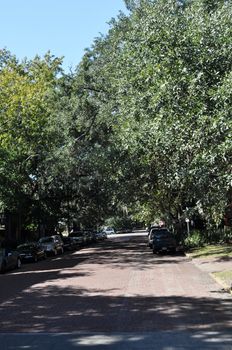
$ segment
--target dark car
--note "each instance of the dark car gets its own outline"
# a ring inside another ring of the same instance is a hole
[[[161,232],[159,233],[164,232],[165,234],[168,230],[169,229],[165,228],[155,225],[157,226],[151,226],[149,230],[149,232],[147,238],[147,246],[151,248],[152,248],[153,243],[153,239],[155,232]]]
[[[11,269],[20,268],[21,266],[21,261],[19,253],[17,251],[6,248],[0,248],[0,272],[4,272]]]
[[[106,233],[103,231],[98,231],[96,232],[95,233],[95,237],[96,241],[102,241],[107,239],[108,238]]]
[[[174,253],[176,252],[177,244],[175,239],[172,233],[166,229],[159,229],[161,230],[156,230],[153,235],[152,247],[154,255],[155,253],[164,252],[169,252]]]
[[[77,247],[77,245],[75,241],[72,237],[66,237],[66,236],[64,237],[63,235],[62,240],[64,245],[63,246],[64,250],[67,251],[72,251],[76,249]]]
[[[28,243],[22,244],[17,247],[17,251],[19,252],[20,256],[22,262],[32,261],[36,262],[41,259],[45,259],[46,258],[46,254],[44,250],[38,243],[34,242],[32,242]]]

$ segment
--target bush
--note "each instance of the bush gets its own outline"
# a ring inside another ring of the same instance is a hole
[[[219,228],[218,229],[203,231],[195,230],[190,232],[188,236],[184,238],[184,246],[187,248],[194,248],[203,246],[205,244],[213,244],[224,243],[228,243],[232,242],[232,230],[230,229],[224,230],[226,229]]]
[[[187,248],[193,248],[203,246],[205,242],[205,237],[203,233],[203,232],[196,230],[192,231],[191,232],[186,238],[185,236],[184,242],[184,246]]]
[[[211,244],[214,243],[214,244],[221,243],[229,243],[232,239],[232,232],[231,228],[216,228],[218,229],[214,229],[206,231],[205,236],[206,242]]]

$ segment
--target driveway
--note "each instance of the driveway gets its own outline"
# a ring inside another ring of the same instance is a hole
[[[11,272],[0,276],[0,315],[1,319],[0,338],[3,349],[58,349],[130,349],[159,349],[163,350],[182,349],[232,349],[232,319],[231,296],[223,292],[218,284],[204,271],[199,269],[186,256],[154,255],[146,245],[146,236],[130,234],[112,237],[100,244],[71,253],[34,264],[24,265],[20,271]]]

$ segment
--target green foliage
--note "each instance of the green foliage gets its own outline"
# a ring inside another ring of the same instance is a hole
[[[101,188],[110,189],[110,196],[105,197],[106,205],[102,214],[107,216],[107,210],[113,202],[112,208],[127,206],[129,212],[133,212],[142,220],[149,220],[159,215],[166,218],[168,222],[185,220],[186,212],[199,215],[210,225],[218,225],[222,220],[228,200],[228,192],[231,186],[231,89],[230,85],[231,67],[231,3],[221,1],[207,2],[202,0],[192,1],[158,0],[156,1],[128,1],[127,5],[131,11],[128,17],[122,14],[116,20],[112,20],[108,36],[96,39],[90,51],[88,50],[76,72],[73,99],[77,113],[75,117],[78,146],[81,137],[84,144],[89,144],[87,158],[94,172],[97,165],[97,174],[101,174]]]
[[[38,57],[31,61],[27,61],[20,63],[7,52],[1,51],[1,62],[5,63],[1,65],[0,74],[0,183],[0,199],[5,210],[18,212],[24,221],[31,215],[31,221],[34,215],[38,216],[37,212],[42,210],[37,208],[44,205],[41,197],[47,191],[43,185],[47,174],[43,170],[46,166],[47,161],[51,156],[54,147],[57,147],[57,139],[54,131],[53,124],[52,105],[54,100],[52,96],[57,85],[57,75],[60,70],[61,59],[53,58],[49,53],[42,59]]]
[[[183,243],[184,243],[185,248],[190,249],[188,248],[202,247],[205,243],[205,239],[204,234],[200,231],[194,230],[196,231],[193,231],[185,238]]]
[[[231,3],[216,2],[209,8],[205,1],[188,1],[182,7],[179,1],[143,1],[132,13],[129,20],[120,19],[111,31],[106,41],[114,43],[110,61],[104,58],[104,52],[99,53],[105,64],[101,72],[101,77],[107,71],[114,87],[116,104],[115,115],[117,122],[112,126],[115,133],[115,141],[126,159],[120,166],[121,173],[118,177],[125,181],[130,173],[130,184],[126,184],[126,198],[134,202],[137,196],[142,203],[150,206],[151,216],[157,213],[174,219],[179,218],[184,219],[186,207],[190,207],[197,212],[210,224],[216,225],[221,222],[227,202],[227,194],[231,185],[231,101],[230,97],[231,53]],[[133,187],[134,181],[138,185]],[[124,31],[120,33],[123,25]]]
[[[232,120],[231,116],[232,108],[232,52],[231,48],[232,26],[232,2],[220,0],[209,1],[203,0],[152,0],[130,1],[125,3],[130,12],[128,16],[121,13],[117,19],[111,20],[108,34],[96,39],[73,74],[63,75],[60,69],[61,60],[50,55],[21,63],[6,50],[0,51],[0,201],[5,208],[18,211],[22,209],[39,220],[47,218],[54,223],[61,217],[71,226],[72,220],[83,226],[99,225],[126,206],[132,218],[148,222],[162,216],[170,225],[174,222],[183,223],[187,215],[191,218],[198,217],[213,229],[221,223],[226,209],[231,202]],[[197,234],[192,240],[198,242]]]

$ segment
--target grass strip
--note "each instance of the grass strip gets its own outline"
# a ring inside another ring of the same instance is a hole
[[[202,247],[198,248],[194,248],[189,251],[188,254],[191,258],[206,258],[223,257],[228,258],[232,257],[232,245],[230,244],[222,244],[218,245],[209,245]]]
[[[225,270],[227,271],[215,272],[211,274],[215,279],[218,283],[219,283],[227,290],[231,293],[232,291],[232,270]]]

